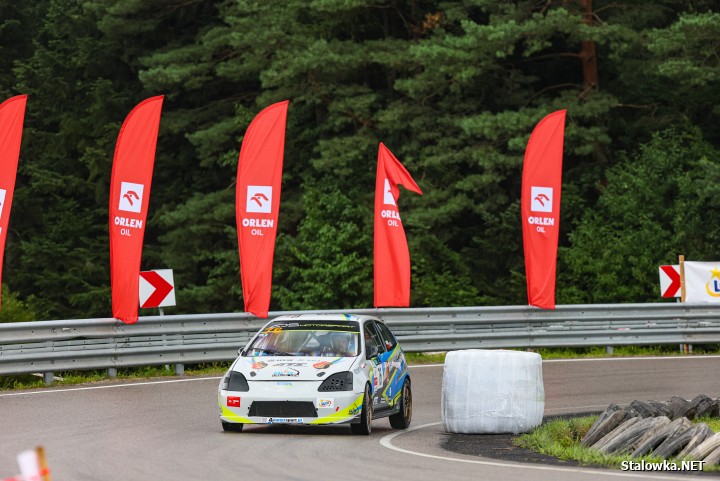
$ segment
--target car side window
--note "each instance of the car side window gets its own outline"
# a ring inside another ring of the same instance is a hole
[[[369,346],[375,346],[378,348],[378,352],[381,353],[385,351],[384,342],[381,342],[380,337],[373,322],[366,322],[364,328],[364,333],[366,349],[366,352],[369,352]]]
[[[380,334],[385,346],[388,351],[392,350],[397,346],[397,341],[389,329],[384,323],[380,322],[376,322],[376,326],[377,326]]]

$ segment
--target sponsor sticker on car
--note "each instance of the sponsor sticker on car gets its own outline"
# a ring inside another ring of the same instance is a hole
[[[330,408],[334,407],[334,398],[318,398],[317,401],[317,407],[320,408]]]
[[[264,422],[268,424],[284,424],[303,423],[303,418],[288,418],[272,417],[264,418]]]
[[[227,399],[227,406],[230,407],[240,407],[241,402],[241,398],[236,396],[228,396]]]

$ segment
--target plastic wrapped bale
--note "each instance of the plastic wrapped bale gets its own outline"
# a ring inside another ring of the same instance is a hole
[[[447,432],[458,433],[518,433],[527,432],[541,424],[544,410],[544,390],[542,374],[542,360],[540,354],[525,352],[501,350],[462,350],[448,353],[445,359],[441,403],[443,429]]]

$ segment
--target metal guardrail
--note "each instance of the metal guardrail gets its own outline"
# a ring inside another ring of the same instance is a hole
[[[720,308],[709,304],[652,303],[648,304],[587,305],[562,305],[551,311],[526,306],[435,308],[369,309],[318,311],[270,312],[269,318],[290,314],[327,313],[366,314],[376,316],[386,321],[407,352],[445,351],[474,348],[521,348],[720,343]],[[105,369],[113,376],[120,367],[174,364],[177,373],[182,373],[185,364],[233,360],[239,347],[243,347],[266,321],[245,313],[218,314],[151,316],[140,317],[138,324],[128,325],[111,318],[0,324],[0,375],[44,373],[46,383],[52,383],[52,372]]]

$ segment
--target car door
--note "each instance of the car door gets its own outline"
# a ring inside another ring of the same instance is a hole
[[[382,357],[382,362],[387,366],[386,385],[381,395],[383,399],[389,406],[393,406],[399,399],[404,381],[407,373],[407,363],[403,352],[394,336],[387,326],[382,322],[376,321],[376,326],[387,351]]]
[[[383,359],[387,360],[387,351],[375,324],[371,319],[364,324],[364,336],[366,353],[370,353],[370,347],[375,346],[378,350],[378,355],[370,359],[371,365],[371,394],[373,401],[373,408],[376,410],[390,407],[387,403],[383,402],[382,393],[386,386],[387,381],[385,375],[387,371],[386,367],[387,363],[383,363]]]

